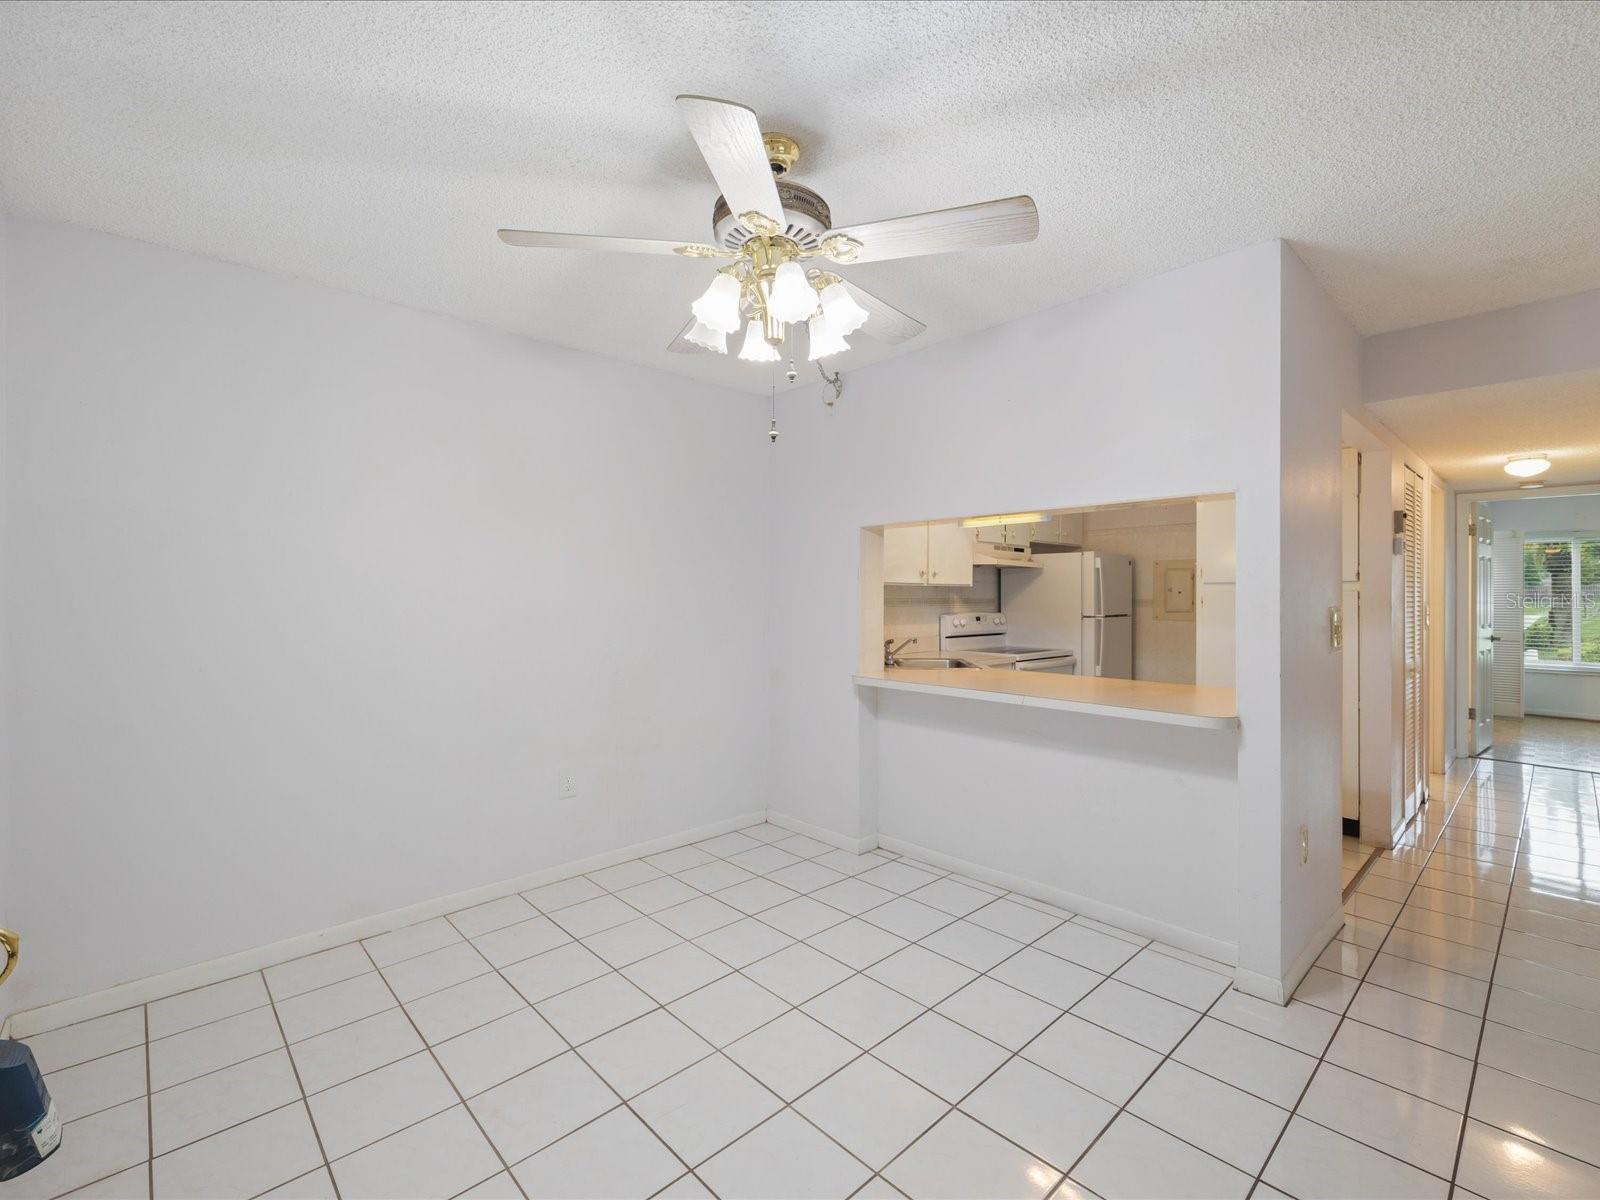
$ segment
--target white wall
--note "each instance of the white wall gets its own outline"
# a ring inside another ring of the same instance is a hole
[[[1594,333],[1600,326],[1600,289],[1372,336],[1362,340],[1362,398],[1366,403],[1600,368],[1600,340]]]
[[[6,260],[10,323],[4,346],[4,683],[14,844],[2,920],[24,930],[29,954],[3,1000],[17,1010],[762,808],[768,756],[770,449],[762,406],[745,396],[312,285],[112,237],[14,220]],[[714,652],[685,653],[672,621],[708,606],[716,615]],[[579,800],[557,802],[558,766],[576,770]],[[716,531],[700,550],[685,531]]]
[[[1329,609],[1341,603],[1341,441],[1343,408],[1359,399],[1360,345],[1358,335],[1296,255],[1282,247],[1282,393],[1281,456],[1282,618],[1280,623],[1282,743],[1281,818],[1275,845],[1263,844],[1257,854],[1275,853],[1281,872],[1280,954],[1286,964],[1320,940],[1338,914],[1341,871],[1340,757],[1342,662],[1330,643]],[[1264,821],[1241,826],[1241,844],[1247,852],[1271,827]],[[1300,829],[1309,831],[1313,848],[1309,864],[1299,862]],[[1331,840],[1334,854],[1321,853]]]
[[[1600,533],[1600,493],[1585,495],[1568,495],[1487,502],[1496,529],[1513,530],[1524,534],[1585,532]]]
[[[1325,644],[1326,605],[1337,602],[1337,512],[1280,520],[1283,250],[1267,243],[851,373],[840,405],[825,410],[813,388],[785,403],[775,513],[774,627],[810,630],[811,652],[778,658],[774,665],[772,807],[850,837],[882,831],[979,864],[997,865],[1024,851],[1039,883],[1071,890],[1105,887],[1098,898],[1196,940],[1233,948],[1250,977],[1280,981],[1292,965],[1284,943],[1305,933],[1305,913],[1278,924],[1286,890],[1318,892],[1305,909],[1337,909],[1337,673]],[[1323,590],[1290,586],[1286,637],[1241,638],[1238,666],[1241,732],[1177,738],[1147,728],[1109,734],[1100,719],[1053,713],[1011,722],[972,702],[901,694],[880,703],[850,683],[858,663],[860,527],[905,520],[1040,507],[1063,507],[1222,492],[1239,494],[1239,628],[1279,630],[1285,560],[1294,568],[1304,542],[1284,542],[1285,533],[1328,539],[1308,552],[1307,565],[1331,564]],[[1279,707],[1289,682],[1320,686],[1326,664],[1329,696],[1295,715],[1295,731],[1311,740],[1309,764],[1331,763],[1322,785],[1286,803]],[[1337,409],[1295,419],[1294,432],[1316,442],[1292,458],[1294,507],[1315,506],[1337,486]],[[1312,830],[1315,871],[1284,876],[1285,822],[1325,803],[1334,816]],[[1341,332],[1334,392],[1356,387],[1353,334]],[[976,412],[997,431],[976,451],[969,432]],[[1296,405],[1319,403],[1296,381]],[[1014,796],[1002,814],[993,798],[1008,789]]]

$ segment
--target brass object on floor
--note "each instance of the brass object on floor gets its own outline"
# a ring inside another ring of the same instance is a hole
[[[4,966],[0,968],[0,985],[5,982],[17,965],[20,951],[20,934],[15,931],[0,928],[0,946],[3,946],[6,953],[6,960]]]

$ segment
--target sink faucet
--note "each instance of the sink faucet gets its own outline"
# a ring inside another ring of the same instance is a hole
[[[892,648],[893,638],[884,640],[884,666],[893,667],[898,665],[897,655],[909,645],[918,643],[918,638],[914,636],[906,639],[898,646]]]

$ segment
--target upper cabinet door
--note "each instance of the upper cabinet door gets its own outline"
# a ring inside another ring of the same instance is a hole
[[[891,527],[884,529],[884,582],[890,584],[928,584],[929,528],[925,523],[912,526]],[[968,581],[970,582],[970,551],[968,557]]]
[[[1085,515],[1081,513],[1061,514],[1054,518],[1055,526],[1054,530],[1056,541],[1060,544],[1079,546],[1083,543],[1085,531]]]
[[[1236,505],[1235,498],[1197,501],[1196,506],[1196,551],[1197,583],[1201,585],[1236,582],[1236,538],[1235,525]]]
[[[963,527],[958,522],[930,523],[926,528],[928,580],[931,585],[969,587],[973,582],[974,531]]]

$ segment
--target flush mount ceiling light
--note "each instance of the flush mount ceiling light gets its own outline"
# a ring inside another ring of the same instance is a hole
[[[761,132],[755,112],[742,104],[683,94],[676,103],[721,192],[712,208],[712,244],[502,229],[500,240],[518,247],[594,249],[647,254],[672,254],[695,260],[729,259],[691,306],[692,317],[669,346],[669,351],[727,353],[727,336],[748,325],[738,357],[746,362],[777,362],[791,326],[808,325],[810,359],[817,360],[850,349],[845,337],[862,328],[879,341],[895,345],[919,334],[926,326],[836,274],[806,263],[822,258],[835,265],[877,261],[1029,241],[1038,236],[1038,214],[1032,198],[1024,195],[932,212],[833,229],[829,206],[817,192],[784,178],[800,157],[799,143],[785,134]]]
[[[1047,519],[1046,514],[1039,512],[1000,514],[965,518],[960,523],[962,527],[970,528],[989,527],[1003,525],[1041,523]]]
[[[1549,470],[1551,463],[1548,455],[1541,453],[1511,457],[1504,465],[1505,472],[1515,477],[1526,478],[1540,475]]]

